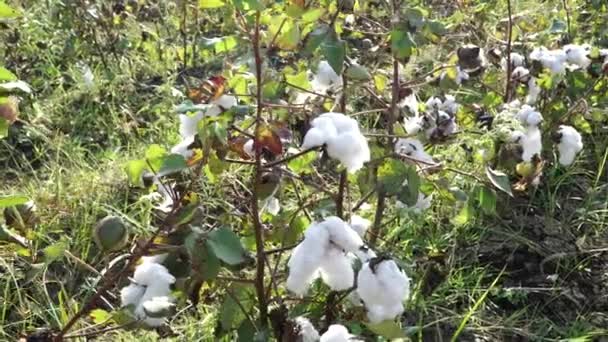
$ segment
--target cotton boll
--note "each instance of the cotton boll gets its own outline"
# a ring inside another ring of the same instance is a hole
[[[418,102],[416,96],[416,94],[412,92],[411,94],[405,97],[398,103],[398,107],[401,108],[407,108],[410,113],[416,116],[418,115]]]
[[[520,120],[522,124],[530,126],[536,126],[542,122],[542,116],[539,112],[535,110],[535,108],[528,105],[523,105],[516,115],[519,120]]]
[[[311,124],[312,127],[320,129],[324,134],[326,141],[338,135],[338,130],[335,123],[333,119],[329,117],[319,116],[312,121]]]
[[[275,216],[279,213],[280,209],[280,204],[279,200],[276,197],[273,196],[269,197],[265,200],[265,207],[268,213],[274,216]]]
[[[302,148],[305,149],[321,146],[325,144],[327,140],[326,136],[323,130],[315,127],[311,127],[307,132],[305,136],[302,144]]]
[[[335,248],[329,248],[322,260],[320,266],[320,272],[322,280],[334,291],[342,291],[351,288],[354,283],[354,271],[350,260],[342,250]]]
[[[320,342],[353,342],[359,340],[353,339],[355,335],[351,335],[348,331],[347,328],[342,325],[338,324],[334,324],[329,326],[328,330],[320,337]]]
[[[529,78],[530,72],[528,69],[521,66],[515,68],[512,72],[511,77],[513,80],[524,81],[524,82]]]
[[[430,97],[425,104],[427,111],[432,110],[439,110],[443,103],[442,103],[441,99],[440,99],[436,97]]]
[[[235,96],[227,95],[221,95],[220,97],[212,101],[212,103],[217,105],[221,107],[225,110],[227,110],[237,105],[239,103],[238,102]]]
[[[298,325],[299,331],[299,335],[301,338],[301,342],[315,342],[319,341],[320,337],[319,333],[308,319],[304,317],[300,316],[295,318],[294,322]]]
[[[305,239],[293,250],[288,263],[289,273],[286,286],[288,290],[300,296],[304,295],[312,282],[316,278],[321,261],[326,251],[329,247],[329,241],[330,235],[326,228],[322,225],[314,222],[305,232]]]
[[[179,116],[180,125],[179,130],[181,138],[187,138],[195,135],[198,131],[198,124],[204,116],[204,112],[199,111],[193,115],[181,114]]]
[[[465,81],[469,79],[470,77],[468,73],[460,68],[461,67],[456,67],[457,69],[457,74],[455,80],[455,81],[457,85],[461,85],[463,81]]]
[[[459,106],[459,105],[456,101],[455,97],[452,95],[446,95],[444,101],[440,104],[438,109],[439,109],[448,113],[452,115],[454,115],[458,112]]]
[[[137,306],[145,292],[146,287],[133,283],[121,289],[120,293],[121,301],[121,306],[124,307],[129,305],[133,305]]]
[[[341,113],[327,112],[328,113],[321,114],[318,118],[325,118],[329,119],[333,122],[334,126],[339,134],[347,132],[359,132],[359,128],[358,123],[356,120]]]
[[[315,92],[321,93],[325,93],[329,90],[333,88],[339,88],[342,84],[342,80],[340,76],[334,71],[330,64],[326,61],[321,61],[317,68],[317,72],[311,81],[311,86]]]
[[[410,279],[401,271],[393,260],[382,260],[376,264],[374,272],[369,264],[374,262],[373,260],[364,264],[358,275],[357,282],[357,291],[368,311],[368,318],[374,323],[389,319],[393,319],[403,312],[402,301],[408,297],[410,290]]]
[[[417,116],[413,117],[405,118],[404,125],[407,134],[415,134],[421,131],[424,125],[424,121],[423,117]]]
[[[520,144],[523,148],[523,152],[522,157],[523,161],[531,161],[533,156],[538,154],[539,155],[541,154],[542,148],[541,133],[538,127],[534,126],[529,126],[526,131],[524,136],[520,140]]]
[[[402,300],[409,297],[410,287],[410,279],[405,274],[397,265],[393,260],[383,260],[376,267],[376,276],[378,280],[385,289],[385,294],[389,297],[393,298],[393,304],[397,302],[402,302]]]
[[[370,151],[366,139],[358,132],[350,131],[339,135],[329,140],[327,144],[327,151],[329,156],[340,161],[347,169],[351,173],[360,169],[364,163],[370,160]]]
[[[367,230],[371,225],[371,221],[361,217],[361,216],[356,215],[352,215],[350,219],[350,225],[353,230],[358,233],[360,237],[364,237],[365,234]]]
[[[254,145],[254,140],[252,139],[248,139],[243,146],[243,150],[247,155],[251,157],[255,157],[255,152],[253,147]]]
[[[533,50],[529,57],[533,60],[540,61],[544,67],[550,69],[552,73],[557,74],[561,74],[565,72],[566,68],[566,62],[568,58],[565,52],[561,50],[554,50],[550,51],[543,47],[541,47]]]
[[[564,45],[563,50],[566,54],[568,63],[574,64],[582,68],[586,68],[590,65],[591,61],[588,57],[591,47],[588,45],[581,45],[569,44],[565,46]]]
[[[145,262],[137,266],[134,273],[133,278],[137,284],[146,286],[150,286],[158,283],[165,284],[171,284],[175,282],[175,278],[168,272],[167,268],[162,265],[155,263]]]
[[[423,163],[433,164],[435,163],[431,156],[424,151],[424,147],[420,141],[416,139],[410,138],[405,138],[397,140],[395,147],[395,152],[408,156],[414,159]]]
[[[167,258],[168,257],[168,253],[161,253],[163,254],[158,254],[149,256],[145,256],[141,257],[141,263],[155,263],[160,264],[164,262]]]
[[[348,224],[338,217],[332,216],[325,219],[322,223],[329,233],[331,242],[332,242],[339,247],[348,252],[354,252],[364,245],[363,241],[356,231],[351,228]]]
[[[538,96],[539,96],[542,90],[538,85],[537,82],[536,78],[532,77],[531,77],[528,82],[528,94],[526,97],[526,104],[531,105],[535,104],[538,100]]]
[[[525,57],[519,53],[513,52],[510,55],[510,59],[512,67],[514,68],[521,67],[524,65],[525,61]],[[506,71],[508,69],[507,66],[507,60],[508,59],[504,58],[501,61],[501,65],[502,69]]]
[[[195,137],[196,136],[192,135],[183,139],[180,143],[171,148],[171,153],[174,154],[178,154],[182,156],[186,159],[190,158],[194,153],[189,147],[193,144]]]
[[[582,138],[579,132],[573,127],[565,125],[561,125],[558,131],[560,135],[560,141],[558,145],[559,156],[559,160],[560,164],[564,166],[568,166],[572,164],[577,154],[583,149],[583,145]]]

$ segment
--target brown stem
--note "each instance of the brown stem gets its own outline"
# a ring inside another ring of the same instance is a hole
[[[374,221],[372,228],[370,232],[369,245],[370,247],[374,247],[378,238],[380,234],[380,230],[384,213],[385,205],[386,195],[383,189],[378,190],[378,196]]]
[[[344,202],[345,194],[347,186],[347,179],[348,177],[347,170],[343,170],[340,175],[339,188],[338,194],[336,198],[336,215],[342,219],[344,219]]]
[[[503,99],[505,103],[509,102],[511,97],[511,88],[512,84],[511,77],[512,70],[511,59],[512,37],[512,24],[513,26],[512,15],[511,0],[507,0],[508,18],[508,26],[507,50],[506,52],[507,56],[507,69],[506,86],[505,93]]]
[[[253,191],[251,199],[251,211],[255,232],[257,269],[256,270],[256,284],[255,284],[260,314],[260,324],[263,330],[268,326],[268,314],[267,301],[264,284],[265,268],[264,236],[263,227],[259,217],[258,196],[257,191]],[[254,146],[258,146],[257,141],[259,139],[262,120],[263,101],[262,96],[262,61],[260,51],[260,13],[258,10],[255,17],[255,27],[252,41],[256,68],[255,72],[257,85],[256,90],[256,98],[257,106],[255,126],[255,141]],[[262,183],[262,169],[261,150],[256,147],[255,166],[255,176],[252,188],[255,189],[257,184]]]
[[[267,168],[275,166],[286,163],[301,156],[313,151],[315,151],[319,149],[319,147],[312,147],[307,149],[306,149],[294,154],[276,161],[270,162],[263,165],[264,168]]]

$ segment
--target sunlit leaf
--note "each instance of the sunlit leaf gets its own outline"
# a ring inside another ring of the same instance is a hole
[[[17,77],[11,72],[5,68],[4,67],[0,67],[0,81],[16,81],[17,79]]]
[[[7,5],[5,1],[1,0],[0,1],[0,19],[10,19],[19,16],[19,15],[18,11]]]
[[[387,320],[379,323],[366,323],[367,327],[373,332],[388,339],[395,339],[408,337],[402,329],[399,323],[391,320]]]
[[[44,258],[45,263],[48,264],[62,257],[67,248],[67,242],[65,241],[60,241],[48,246],[43,250]]]
[[[199,3],[200,7],[204,9],[217,8],[222,7],[225,5],[224,1],[220,0],[200,0]]]
[[[146,162],[143,160],[133,160],[128,162],[125,166],[125,170],[130,184],[137,186],[143,186],[142,176],[144,172],[148,167]]]
[[[29,199],[27,196],[19,195],[11,195],[7,196],[0,196],[0,208],[10,207],[20,205],[25,203],[29,201]]]
[[[491,169],[488,165],[486,168],[486,174],[489,179],[494,186],[498,189],[508,194],[513,197],[511,186],[508,175],[502,172]]]
[[[2,117],[0,117],[0,139],[4,138],[8,136],[9,125],[9,121]]]
[[[101,309],[93,309],[89,314],[89,316],[95,324],[101,324],[106,322],[111,319],[111,315],[108,311]]]
[[[484,186],[479,188],[479,192],[478,199],[479,205],[484,213],[491,214],[495,213],[496,209],[497,198],[495,190]]]

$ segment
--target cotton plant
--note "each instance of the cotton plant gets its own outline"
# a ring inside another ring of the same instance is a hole
[[[392,260],[379,257],[372,259],[364,264],[358,274],[357,279],[357,292],[367,311],[368,319],[373,323],[379,323],[386,320],[392,320],[399,316],[404,310],[403,301],[410,297],[410,280],[403,270]]]
[[[327,153],[330,157],[339,160],[346,168],[349,173],[353,173],[362,168],[364,164],[370,160],[370,151],[367,140],[361,132],[357,121],[341,113],[327,112],[312,120],[311,127],[306,133],[303,141],[302,148],[306,149],[325,145]]]
[[[568,166],[572,164],[576,156],[583,148],[583,144],[581,135],[574,127],[566,125],[561,125],[557,132],[556,139],[558,142],[557,146],[559,153],[559,163],[563,166]]]
[[[286,285],[288,290],[300,296],[305,295],[312,282],[319,277],[333,290],[341,291],[352,287],[354,283],[354,271],[352,265],[352,260],[347,253],[352,253],[363,259],[367,259],[370,254],[361,237],[355,229],[338,217],[332,216],[321,222],[313,222],[304,233],[304,240],[293,250],[288,263],[289,271]]]
[[[173,307],[174,303],[170,287],[176,280],[163,265],[157,263],[155,259],[145,259],[135,269],[131,283],[127,286],[121,289],[120,294],[122,307],[132,306],[135,317],[149,327],[157,327],[163,325],[165,321],[164,315]]]

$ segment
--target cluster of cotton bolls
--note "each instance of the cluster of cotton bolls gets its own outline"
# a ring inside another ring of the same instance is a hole
[[[342,78],[338,75],[327,61],[321,61],[318,65],[316,73],[308,72],[311,87],[313,92],[318,94],[325,95],[330,92],[334,92],[342,87]],[[304,104],[308,101],[317,97],[317,95],[307,92],[298,92],[293,104]]]
[[[357,289],[355,293],[367,309],[369,320],[375,323],[385,320],[393,319],[403,312],[403,300],[409,297],[409,286],[410,280],[394,261],[383,257],[376,257],[375,253],[367,248],[361,238],[371,223],[359,217],[352,217],[350,225],[337,217],[328,217],[323,222],[311,224],[304,233],[305,238],[293,251],[288,263],[289,271],[287,282],[287,289],[298,295],[305,295],[312,282],[319,277],[333,290],[338,291],[346,290],[353,287],[355,277],[353,265],[355,255],[364,264],[357,277]]]
[[[574,128],[570,126],[566,125],[561,125],[557,133],[556,137],[558,141],[559,160],[560,164],[564,166],[568,166],[572,164],[577,154],[583,149],[583,145],[582,138],[579,132]]]
[[[298,327],[300,340],[303,342],[352,342],[361,341],[353,335],[349,333],[348,329],[342,325],[338,324],[330,325],[327,331],[321,336],[309,320],[303,317],[298,317],[294,320]]]
[[[424,130],[426,137],[432,139],[445,138],[457,132],[458,128],[456,121],[456,113],[458,112],[459,106],[454,96],[450,95],[445,95],[443,100],[438,97],[431,97],[426,101],[424,113],[419,113],[418,108],[418,104],[413,93],[405,98],[400,103],[401,108],[406,107],[413,116],[406,118],[404,123],[405,129],[408,134],[416,134]]]
[[[338,217],[332,216],[319,223],[312,223],[304,233],[305,238],[293,251],[288,263],[289,273],[286,286],[288,290],[298,295],[305,295],[312,282],[320,276],[324,283],[328,285],[332,290],[341,291],[351,288],[354,283],[353,259],[348,253],[354,254],[362,260],[375,256],[372,251],[367,248],[361,238],[370,223],[358,218],[353,222],[353,227]]]
[[[352,118],[340,113],[329,112],[323,114],[312,120],[311,127],[307,132],[304,138],[302,146],[305,149],[325,145],[327,153],[330,157],[338,160],[347,168],[348,172],[354,172],[362,168],[364,163],[370,160],[370,152],[367,140],[360,131],[358,122]]]
[[[528,93],[524,102],[529,105],[532,105],[536,103],[541,92],[541,89],[537,82],[537,78],[531,75],[530,70],[526,68],[525,57],[519,53],[513,52],[510,55],[510,60],[512,68],[511,75],[511,80],[521,83],[526,84],[528,88]],[[507,60],[503,59],[501,63],[503,70],[507,71]]]
[[[137,266],[134,272],[131,284],[121,289],[120,294],[122,307],[132,305],[134,309],[134,316],[148,326],[153,327],[162,325],[165,321],[161,314],[174,306],[170,286],[176,280],[163,265],[157,263],[158,258],[150,257],[144,257],[142,263]]]

